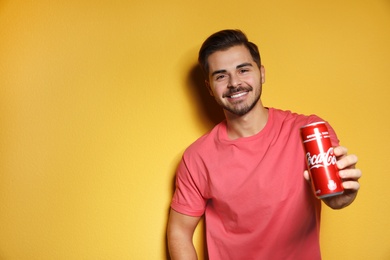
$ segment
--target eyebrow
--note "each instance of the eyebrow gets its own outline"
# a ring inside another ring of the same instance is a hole
[[[254,66],[252,64],[248,62],[249,63],[244,63],[236,66],[236,69],[238,69],[249,66],[252,67]],[[228,72],[224,69],[220,70],[217,70],[213,72],[212,72],[211,76],[213,76],[220,73],[224,73]]]
[[[250,63],[244,63],[239,65],[235,68],[238,69],[244,67],[251,66],[249,67],[253,67],[254,66]]]

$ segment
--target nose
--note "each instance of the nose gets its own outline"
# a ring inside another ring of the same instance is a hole
[[[241,80],[238,75],[232,74],[231,74],[229,78],[229,86],[227,87],[231,88],[235,88],[241,85]]]

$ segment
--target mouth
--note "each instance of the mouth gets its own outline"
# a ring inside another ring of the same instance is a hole
[[[232,90],[231,90],[227,92],[223,95],[224,98],[237,99],[245,96],[253,89],[248,88],[244,88],[240,87],[240,88]]]
[[[234,94],[229,96],[229,95],[226,97],[231,98],[238,98],[248,94],[248,92],[242,92],[240,93]]]

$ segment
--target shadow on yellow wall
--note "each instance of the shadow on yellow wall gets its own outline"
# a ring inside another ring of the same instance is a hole
[[[199,114],[200,119],[206,124],[208,128],[211,128],[223,120],[224,120],[224,116],[222,108],[217,104],[214,98],[210,94],[207,89],[205,85],[205,77],[199,65],[193,65],[188,75],[188,82],[187,86],[189,90],[192,94],[193,99],[192,101],[192,105],[196,106]]]
[[[205,125],[201,128],[210,129],[225,119],[222,108],[217,104],[214,98],[210,94],[205,84],[205,76],[202,70],[198,64],[193,64],[188,72],[186,84],[184,86],[189,93],[191,105],[193,106],[199,121]],[[197,250],[198,256],[201,259],[208,259],[208,256],[206,248],[206,241],[205,232],[206,226],[203,218],[197,228],[194,235],[195,246]],[[175,188],[175,177],[172,180],[172,196]],[[166,255],[167,259],[170,259],[168,251],[166,251]],[[177,169],[179,163],[178,161],[175,169]],[[174,172],[173,176],[175,176]]]

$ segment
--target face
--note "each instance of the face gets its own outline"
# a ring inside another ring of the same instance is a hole
[[[260,99],[262,89],[262,85],[264,82],[264,69],[262,65],[260,69],[252,58],[249,51],[245,46],[239,45],[222,51],[218,51],[212,54],[208,57],[209,71],[209,78],[206,84],[209,88],[210,93],[215,99],[218,104],[222,106],[224,110],[238,116],[245,115],[254,108]]]

